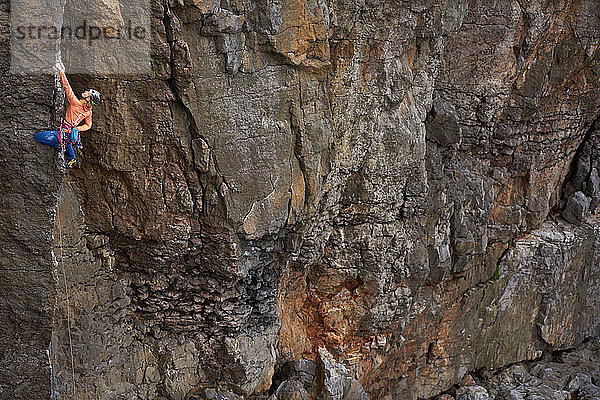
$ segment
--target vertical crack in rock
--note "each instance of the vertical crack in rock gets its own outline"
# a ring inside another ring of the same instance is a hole
[[[301,107],[302,101],[300,82],[299,81],[298,91],[300,96],[299,100],[300,104],[290,103],[290,125],[294,140],[293,143],[294,146],[293,153],[298,162],[304,183],[304,199],[307,200],[311,198],[313,188],[311,186],[308,177],[308,172],[305,159],[303,153],[303,147],[302,143],[303,139],[302,134],[302,128],[300,125],[303,119],[301,114],[303,112]]]

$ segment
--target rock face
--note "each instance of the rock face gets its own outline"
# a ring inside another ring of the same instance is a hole
[[[600,11],[595,0],[551,2],[483,1],[348,2],[344,0],[236,1],[152,1],[152,75],[120,77],[70,76],[76,90],[94,86],[109,100],[95,109],[93,130],[85,134],[81,169],[68,171],[58,198],[62,175],[50,149],[31,142],[31,133],[44,127],[59,109],[52,100],[55,84],[51,77],[35,78],[5,76],[2,128],[7,132],[3,156],[5,219],[1,221],[3,275],[0,316],[7,329],[2,331],[0,397],[47,398],[51,388],[49,364],[53,365],[54,390],[64,398],[145,399],[241,398],[259,394],[272,399],[412,399],[433,397],[453,387],[470,371],[493,369],[578,346],[600,333],[600,219],[595,215],[599,201]],[[495,387],[483,383],[455,393],[458,399],[493,398]],[[78,0],[80,9],[103,11],[99,4]],[[590,386],[586,377],[578,377],[572,385]],[[4,45],[3,64],[10,62]]]
[[[600,399],[600,344],[596,338],[585,342],[576,349],[547,355],[536,363],[527,362],[513,365],[506,369],[495,373],[486,373],[481,377],[483,384],[490,388],[490,394],[496,398],[509,399],[537,398],[544,399],[570,399],[574,398],[587,399]]]
[[[53,309],[56,299],[55,261],[52,248],[57,200],[63,173],[60,169],[62,158],[52,151],[40,152],[37,144],[33,140],[33,134],[38,130],[44,130],[54,122],[55,80],[52,76],[36,77],[10,75],[9,38],[4,28],[0,38],[0,95],[0,129],[2,133],[0,144],[0,170],[2,185],[0,199],[2,210],[0,221],[0,336],[0,398],[29,399],[48,398],[50,393],[50,372],[47,351],[49,347],[53,320]],[[3,28],[8,26],[9,20],[8,2],[0,4],[0,18]]]

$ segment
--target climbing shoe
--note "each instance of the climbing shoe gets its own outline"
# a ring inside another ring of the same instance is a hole
[[[77,163],[78,164],[76,159],[72,159],[68,161],[66,166],[67,166],[68,169],[72,169],[77,167]]]

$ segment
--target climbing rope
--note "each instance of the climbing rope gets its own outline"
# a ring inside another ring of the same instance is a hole
[[[56,400],[56,389],[57,391],[56,384],[55,368],[54,341],[54,331],[52,330],[50,338],[50,361],[51,383],[51,399]],[[56,320],[56,310],[58,306],[58,287],[57,292],[55,298],[55,303],[53,308],[53,312],[52,319],[53,327]],[[54,277],[58,283],[58,271],[54,269]]]
[[[62,266],[62,270],[64,282],[66,300],[67,308],[67,321],[68,333],[70,349],[71,369],[72,389],[72,398],[75,399],[75,391],[74,368],[74,363],[73,348],[71,331],[70,308],[70,304],[68,286],[66,276],[66,268],[64,260],[63,250],[62,235],[61,223],[60,214],[60,209],[62,197],[62,191],[64,180],[64,176],[60,186],[57,213],[57,217],[59,237],[60,254],[60,258]]]
[[[50,359],[51,363],[50,367],[51,373],[51,399],[54,400],[56,399],[55,390],[56,392],[56,380],[54,366],[54,357],[53,338],[53,334],[51,334],[50,343]]]

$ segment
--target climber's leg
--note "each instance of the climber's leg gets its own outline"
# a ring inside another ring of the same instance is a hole
[[[57,149],[61,148],[60,147],[58,139],[58,131],[40,131],[42,132],[37,132],[34,136],[35,140],[43,144],[48,145]]]
[[[72,145],[72,143],[67,143],[65,151],[66,163],[67,167],[70,168],[75,168],[77,164],[77,162]]]
[[[43,131],[35,134],[34,136],[35,140],[43,144],[48,145],[56,149],[60,149],[60,145],[58,139],[58,131]],[[70,168],[74,168],[77,163],[72,145],[71,143],[66,143],[65,150],[66,165]]]

